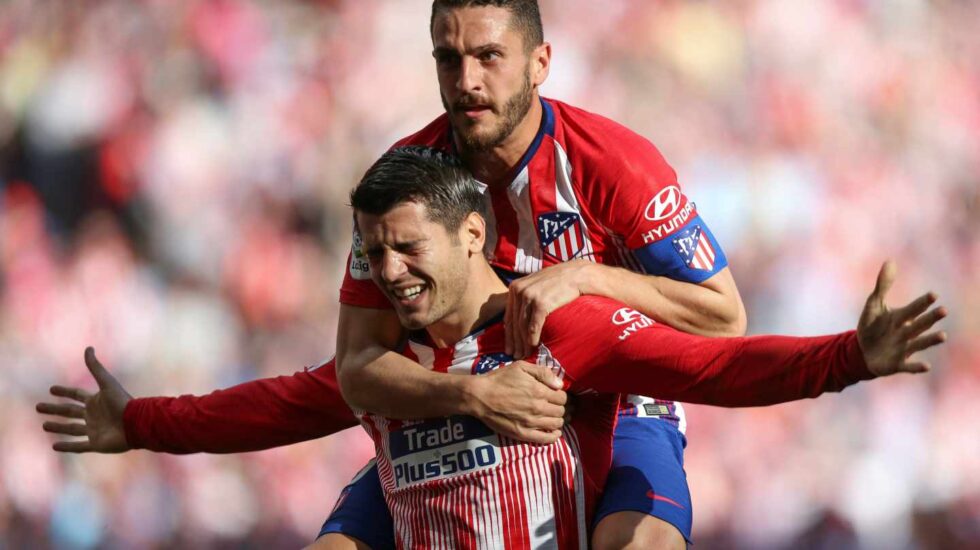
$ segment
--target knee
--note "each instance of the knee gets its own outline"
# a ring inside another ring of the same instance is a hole
[[[597,525],[592,538],[592,547],[596,550],[636,550],[645,549],[668,550],[686,550],[686,542],[683,536],[677,528],[671,524],[659,519],[639,512],[620,512],[606,517]]]
[[[371,547],[355,538],[344,535],[340,533],[329,533],[320,537],[311,544],[304,548],[304,550],[371,550]]]

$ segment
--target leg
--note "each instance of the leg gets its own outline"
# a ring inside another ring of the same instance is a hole
[[[645,513],[630,511],[624,511],[610,514],[603,518],[596,527],[592,537],[593,549],[598,550],[634,550],[647,549],[684,550],[687,545],[683,535],[674,525]]]
[[[372,550],[370,546],[355,538],[339,533],[328,533],[321,536],[311,544],[305,547],[304,550]]]
[[[393,521],[384,496],[375,462],[373,458],[354,478],[351,482],[341,493],[333,510],[321,529],[316,541],[307,547],[307,550],[394,550],[395,546]]]
[[[683,465],[683,449],[687,442],[682,433],[670,422],[654,417],[621,416],[614,435],[613,462],[602,497],[596,511],[596,522],[592,537],[592,547],[598,550],[653,548],[660,549],[684,549],[690,541],[692,518],[691,500]]]

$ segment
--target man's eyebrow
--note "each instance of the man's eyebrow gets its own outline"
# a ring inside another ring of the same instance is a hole
[[[472,48],[464,53],[468,53],[476,55],[489,51],[506,51],[507,47],[501,43],[489,42]],[[451,55],[459,55],[459,51],[454,48],[443,46],[438,46],[433,49],[432,56]]]
[[[389,247],[396,250],[401,250],[413,248],[427,241],[427,238],[420,238],[418,239],[396,242]],[[381,253],[385,247],[384,245],[379,243],[366,248],[362,248],[363,253],[368,255]]]

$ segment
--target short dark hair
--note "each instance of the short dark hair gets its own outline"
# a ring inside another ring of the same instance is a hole
[[[466,216],[475,211],[486,218],[483,190],[458,158],[442,151],[424,146],[406,146],[390,150],[371,166],[350,194],[351,204],[355,211],[380,216],[404,203],[413,202],[424,205],[429,220],[441,224],[451,235],[457,232]]]
[[[525,51],[529,52],[544,42],[542,21],[537,0],[433,0],[432,9],[430,20],[430,36],[434,27],[434,21],[437,14],[441,10],[471,7],[480,7],[489,6],[503,8],[510,12],[514,27],[520,31],[524,39]]]

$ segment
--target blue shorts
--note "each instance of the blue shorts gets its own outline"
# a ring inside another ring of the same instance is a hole
[[[691,542],[692,516],[691,498],[683,465],[683,452],[686,445],[686,438],[673,424],[665,420],[654,418],[620,415],[614,435],[612,464],[603,493],[597,506],[594,525],[610,514],[626,511],[641,512],[665,521],[678,529],[690,545]]]
[[[396,549],[393,520],[384,497],[375,461],[373,458],[352,480],[342,491],[330,515],[321,528],[318,538],[329,533],[339,533],[355,538],[368,545],[374,550],[392,550]]]
[[[690,544],[691,538],[692,514],[691,499],[683,466],[683,452],[687,439],[675,426],[667,421],[656,418],[621,415],[614,434],[613,462],[604,491],[596,510],[595,524],[610,514],[626,511],[642,512],[670,523],[678,529]],[[386,504],[374,460],[372,460],[351,482],[342,492],[333,511],[322,527],[319,536],[329,533],[341,533],[358,539],[377,550],[395,549],[393,521]]]

